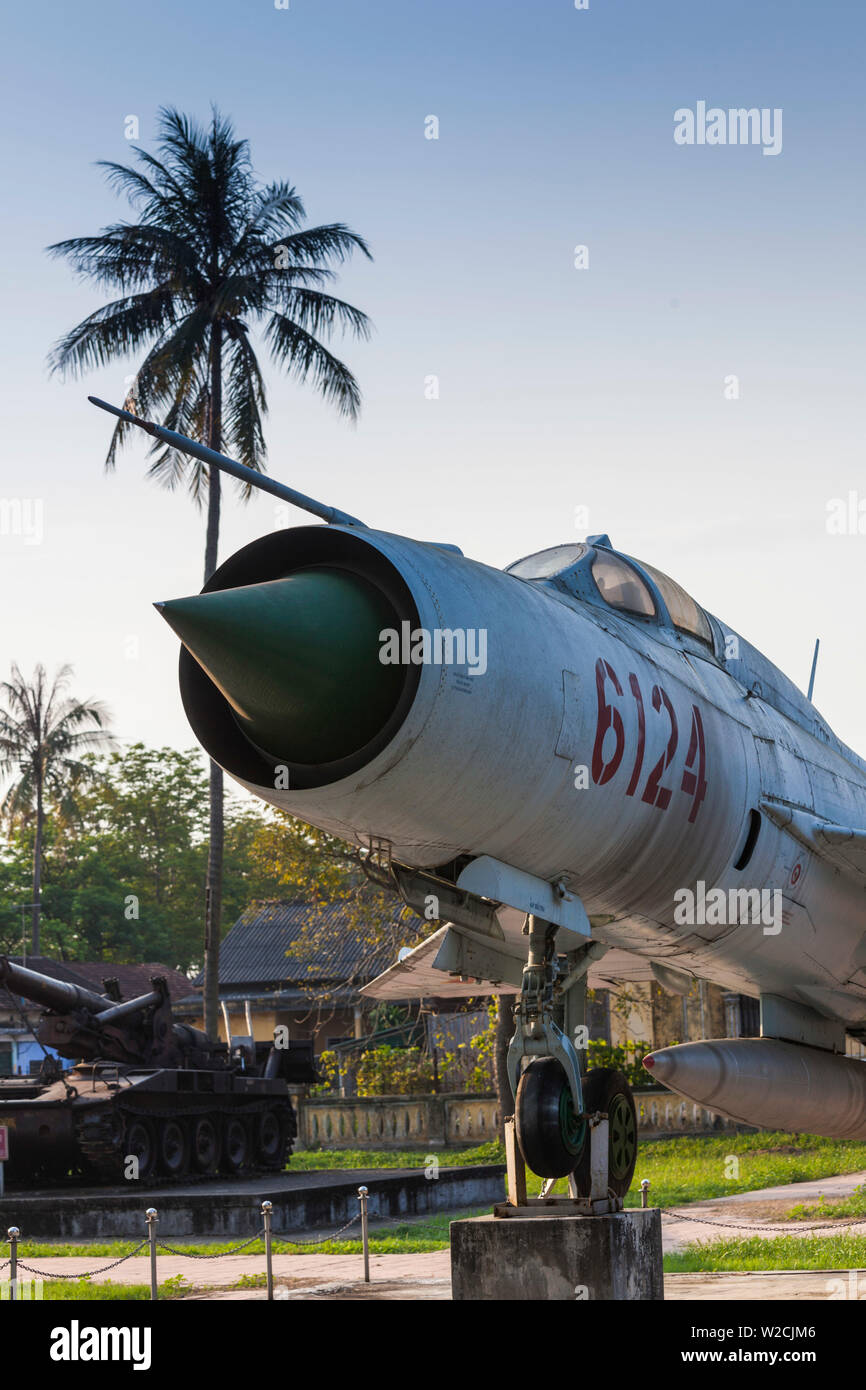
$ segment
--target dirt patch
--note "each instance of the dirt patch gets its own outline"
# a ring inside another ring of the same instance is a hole
[[[714,1219],[755,1220],[772,1222],[787,1221],[793,1204],[790,1196],[782,1199],[770,1199],[763,1201],[726,1202],[723,1209],[715,1208],[712,1214]],[[800,1223],[790,1222],[795,1226]]]
[[[832,1207],[817,1208],[806,1218],[793,1219],[790,1214],[795,1204],[789,1197],[757,1201],[751,1200],[725,1202],[723,1207],[706,1207],[702,1204],[693,1211],[696,1216],[706,1214],[709,1221],[716,1222],[733,1221],[748,1224],[765,1222],[771,1224],[783,1224],[791,1228],[792,1233],[814,1222],[830,1221],[835,1219],[851,1221],[858,1219],[866,1225],[866,1215],[860,1218],[842,1217],[836,1219]]]
[[[797,1156],[809,1153],[813,1150],[805,1147],[799,1147],[791,1145],[780,1145],[772,1148],[756,1148],[743,1151],[744,1156],[774,1156],[778,1155],[787,1156]]]

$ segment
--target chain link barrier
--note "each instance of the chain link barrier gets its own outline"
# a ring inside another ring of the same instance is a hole
[[[44,1271],[25,1263],[19,1259],[17,1263],[18,1269],[23,1269],[42,1278],[51,1280],[58,1279],[84,1279],[106,1272],[119,1266],[136,1255],[148,1244],[148,1240],[144,1239],[132,1250],[118,1259],[98,1269],[73,1273],[51,1272]]]
[[[866,1217],[837,1218],[831,1221],[806,1225],[795,1221],[781,1226],[768,1223],[758,1223],[721,1221],[706,1217],[689,1215],[670,1209],[660,1209],[662,1217],[672,1220],[678,1220],[722,1228],[760,1232],[770,1232],[782,1234],[808,1234],[814,1231],[829,1229],[840,1229],[858,1225],[866,1225]]]
[[[43,1270],[17,1259],[17,1268],[44,1279],[81,1280],[104,1274],[118,1267],[151,1245],[149,1235],[120,1258],[95,1269],[70,1273]],[[174,1247],[161,1240],[154,1241],[154,1248],[172,1256],[200,1260],[217,1259],[235,1254],[261,1241],[265,1242],[267,1252],[270,1244],[266,1228],[262,1227],[250,1238],[229,1248],[210,1253],[195,1252]],[[289,1235],[277,1238],[293,1246],[314,1246],[324,1244],[336,1239],[362,1219],[359,1211],[333,1233],[300,1240]],[[407,1224],[395,1218],[383,1217],[380,1220],[396,1224]],[[0,1266],[0,1272],[11,1264],[11,1259],[6,1259]]]
[[[361,1219],[359,1212],[332,1234],[310,1239],[298,1239],[289,1235],[282,1236],[278,1238],[289,1244],[303,1246],[312,1246],[322,1244],[335,1239]]]
[[[157,1248],[167,1253],[185,1258],[204,1260],[220,1258],[234,1254],[263,1239],[265,1234],[263,1228],[246,1241],[228,1249],[210,1253],[202,1253],[176,1249],[161,1241],[156,1241]]]

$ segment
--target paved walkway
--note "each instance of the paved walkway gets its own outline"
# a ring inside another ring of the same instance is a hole
[[[265,1254],[220,1255],[209,1260],[158,1254],[158,1279],[160,1283],[180,1274],[192,1285],[226,1288],[246,1276],[265,1274]],[[361,1255],[278,1255],[273,1256],[274,1280],[288,1287],[327,1284],[353,1283],[362,1279],[363,1264]],[[450,1254],[448,1250],[414,1254],[370,1255],[371,1279],[398,1280],[450,1279]],[[112,1263],[111,1257],[40,1257],[22,1261],[47,1273],[80,1274]],[[116,1267],[94,1277],[93,1281],[127,1284],[150,1284],[149,1257],[136,1256]]]
[[[415,1254],[370,1255],[371,1284],[362,1283],[362,1255],[274,1255],[273,1263],[278,1298],[285,1300],[450,1300],[450,1252],[442,1250]],[[785,1213],[797,1203],[845,1197],[866,1180],[864,1172],[726,1196],[682,1208],[682,1217],[663,1217],[663,1248],[673,1252],[692,1242],[755,1235],[769,1239],[777,1235]],[[672,1274],[664,1279],[667,1300],[760,1300],[856,1297],[859,1289],[866,1297],[866,1272],[841,1271]],[[181,1275],[189,1282],[191,1298],[264,1299],[264,1289],[235,1289],[242,1277],[264,1275],[264,1254],[221,1255],[209,1260],[160,1254],[158,1264],[159,1282]],[[109,1257],[36,1257],[31,1262],[47,1274],[79,1274],[113,1263]],[[148,1284],[149,1258],[138,1256],[93,1277],[95,1282]],[[807,1235],[821,1222],[784,1223],[791,1234]],[[844,1229],[866,1234],[866,1218]]]
[[[693,1242],[759,1235],[769,1239],[782,1233],[777,1229],[762,1230],[761,1227],[785,1227],[786,1232],[795,1235],[805,1235],[828,1218],[817,1218],[813,1221],[785,1222],[785,1214],[798,1204],[817,1202],[822,1194],[829,1200],[838,1200],[849,1195],[866,1181],[866,1171],[816,1180],[772,1187],[672,1208],[683,1213],[683,1219],[665,1215],[662,1225],[664,1253],[676,1251]],[[844,1228],[856,1234],[866,1234],[866,1216],[860,1221]],[[699,1221],[702,1216],[709,1218],[704,1224]],[[731,1222],[731,1227],[716,1223]]]

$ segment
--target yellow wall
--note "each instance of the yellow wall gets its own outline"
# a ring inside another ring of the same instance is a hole
[[[351,1037],[354,1033],[354,1018],[351,1010],[341,1010],[333,1015],[325,1022],[315,1025],[312,1020],[299,1025],[293,1021],[289,1022],[289,1038],[294,1041],[314,1037],[316,1052],[325,1048],[327,1038],[336,1036]],[[258,1010],[254,1008],[252,1012],[253,1036],[256,1042],[272,1043],[278,1020],[277,1012],[273,1010]],[[234,1036],[247,1036],[247,1028],[243,1006],[229,1008],[230,1024]],[[225,1032],[221,1008],[218,1017],[218,1037],[225,1042]],[[188,1020],[194,1027],[204,1030],[203,1015]],[[286,1022],[284,1014],[279,1017],[280,1022]]]

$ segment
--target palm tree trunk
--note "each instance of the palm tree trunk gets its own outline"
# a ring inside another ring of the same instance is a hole
[[[222,769],[213,760],[210,765],[209,843],[205,907],[204,972],[204,1028],[209,1037],[217,1039],[219,1024],[219,961],[221,926],[224,831],[224,790]],[[218,452],[221,448],[222,383],[221,376],[221,325],[217,321],[212,325],[210,355],[210,389],[208,446]],[[208,504],[204,580],[208,581],[216,569],[218,551],[221,495],[219,469],[209,468]]]
[[[38,957],[40,950],[41,879],[42,875],[42,852],[44,821],[44,812],[42,778],[40,773],[37,779],[36,822],[33,864],[31,924],[31,954]]]

